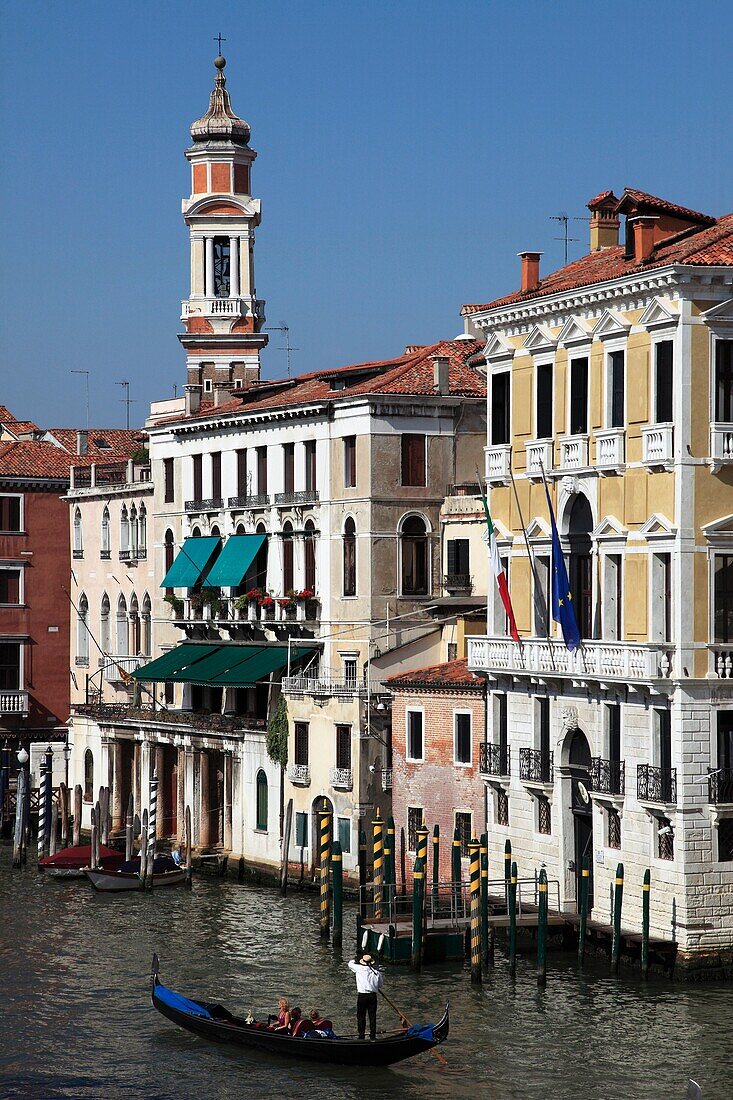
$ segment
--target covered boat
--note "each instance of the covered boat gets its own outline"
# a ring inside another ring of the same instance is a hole
[[[54,877],[61,878],[84,878],[84,868],[91,868],[92,856],[92,845],[81,845],[63,849],[55,854],[41,859],[38,864],[39,869]],[[116,870],[124,863],[125,857],[124,853],[104,846],[99,845],[100,866],[105,870]]]
[[[86,867],[84,874],[96,890],[104,892],[118,892],[140,890],[145,887],[140,875],[140,857],[122,863],[116,870],[97,870]],[[156,856],[153,866],[152,887],[157,888],[177,885],[185,882],[186,870],[169,855]]]
[[[374,1040],[336,1037],[326,1038],[312,1033],[295,1037],[286,1032],[269,1030],[263,1022],[248,1022],[235,1016],[222,1006],[213,1002],[192,1000],[175,992],[159,981],[159,957],[153,955],[151,987],[153,1005],[163,1015],[181,1027],[207,1040],[262,1050],[308,1060],[345,1065],[374,1067],[391,1065],[429,1050],[446,1040],[449,1032],[449,1006],[437,1024],[410,1027],[399,1033]]]

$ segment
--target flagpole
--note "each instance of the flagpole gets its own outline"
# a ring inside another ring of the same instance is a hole
[[[554,523],[552,507],[549,493],[549,489],[542,461],[543,460],[539,459],[539,464],[546,495],[550,517],[551,527]],[[553,528],[552,573],[552,583],[555,584],[556,571],[554,558],[555,552],[555,541],[559,550],[562,555],[562,549],[559,542],[559,535],[555,524]],[[575,613],[573,608],[572,615],[573,624],[578,635],[578,646],[582,651],[583,645],[582,638],[580,638]],[[561,627],[566,646],[567,646],[567,637],[566,628],[564,622],[560,620]],[[563,560],[562,565],[566,583],[569,583],[566,573]],[[553,594],[553,615],[555,607]],[[554,620],[559,621],[556,615]]]
[[[524,521],[520,502],[513,473],[510,454],[509,472],[525,543],[529,559],[531,571],[534,583],[534,600],[535,610],[541,609],[538,601],[539,593],[539,586],[534,557],[530,545]],[[548,596],[547,603],[544,614],[547,640],[550,641],[549,579],[548,577]],[[552,651],[550,646],[551,660],[552,658]]]

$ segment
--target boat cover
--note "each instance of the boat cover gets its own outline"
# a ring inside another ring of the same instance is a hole
[[[92,855],[91,845],[82,845],[64,849],[51,856],[46,857],[39,861],[39,866],[44,867],[63,869],[76,869],[90,866]],[[114,866],[124,861],[124,854],[100,844],[99,849],[100,859],[103,865]]]
[[[211,1013],[200,1004],[181,995],[165,986],[160,982],[155,988],[155,996],[162,1002],[170,1007],[199,1017],[212,1019]]]

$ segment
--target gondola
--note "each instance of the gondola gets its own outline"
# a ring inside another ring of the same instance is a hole
[[[214,1002],[192,1000],[177,993],[161,983],[158,976],[159,964],[158,955],[153,955],[151,989],[153,1006],[163,1015],[181,1027],[209,1041],[253,1048],[317,1062],[354,1066],[389,1066],[429,1050],[446,1040],[449,1032],[449,1005],[437,1024],[411,1027],[400,1033],[373,1041],[350,1038],[294,1037],[284,1032],[270,1031],[264,1023],[248,1023],[232,1014],[222,1006]]]
[[[140,859],[136,858],[127,862],[123,862],[119,868],[111,871],[86,868],[84,873],[94,888],[101,892],[117,892],[141,890],[145,887],[140,875]],[[178,864],[169,856],[160,856],[155,859],[153,867],[152,885],[154,889],[184,884],[186,875],[185,869]]]
[[[92,845],[81,845],[63,849],[51,856],[39,860],[38,867],[48,875],[55,878],[83,878],[85,868],[91,867],[92,857]],[[99,849],[100,865],[102,869],[114,871],[124,862],[124,853],[104,846],[100,844]]]

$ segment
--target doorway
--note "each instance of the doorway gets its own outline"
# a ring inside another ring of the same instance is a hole
[[[593,827],[592,804],[588,793],[590,789],[591,750],[584,732],[577,728],[572,735],[569,752],[569,768],[571,779],[571,807],[573,819],[575,878],[576,890],[576,906],[579,911],[580,903],[583,859],[588,857],[588,865],[590,873],[588,887],[588,911],[593,908],[594,889],[593,868]]]

